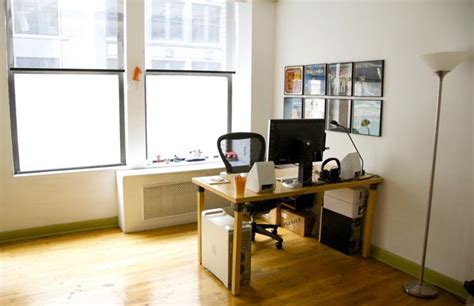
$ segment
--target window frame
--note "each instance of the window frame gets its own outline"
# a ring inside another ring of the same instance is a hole
[[[145,72],[145,113],[145,146],[146,158],[147,160],[151,158],[148,154],[148,124],[147,120],[148,116],[147,112],[146,89],[147,80],[146,79],[148,75],[167,75],[190,76],[200,76],[204,77],[208,76],[217,77],[227,77],[227,125],[226,129],[229,134],[232,130],[232,95],[233,89],[232,87],[234,71],[210,71],[188,70],[176,70],[154,69],[147,69]]]
[[[116,69],[97,69],[75,68],[33,68],[15,67],[15,61],[13,43],[14,37],[19,35],[14,33],[13,0],[5,0],[6,16],[6,23],[7,37],[6,41],[7,47],[8,71],[8,81],[11,137],[13,158],[13,166],[14,174],[26,174],[90,169],[122,166],[126,165],[126,149],[125,126],[125,100],[124,75],[125,71],[124,66],[124,32],[126,31],[125,24],[123,24],[122,31],[118,31],[117,36],[117,59],[120,63]],[[18,144],[18,137],[15,88],[14,78],[16,74],[71,74],[78,75],[82,74],[97,75],[117,75],[118,79],[119,97],[119,106],[120,162],[118,163],[99,165],[92,165],[77,167],[72,167],[23,171],[21,170],[20,159],[20,154]]]

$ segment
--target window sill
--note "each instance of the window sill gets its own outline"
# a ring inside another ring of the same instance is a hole
[[[122,167],[122,169],[117,169],[117,173],[121,176],[149,175],[166,173],[185,172],[192,171],[207,170],[225,168],[223,162],[219,159],[211,159],[211,160],[192,162],[185,162],[187,161],[178,162],[162,163],[149,165],[142,167],[133,168],[129,167]]]

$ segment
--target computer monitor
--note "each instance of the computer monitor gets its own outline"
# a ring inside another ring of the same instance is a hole
[[[322,161],[326,138],[325,127],[325,119],[272,119],[269,121],[268,152],[268,160],[273,161],[275,165],[290,164],[299,164],[298,179],[305,186],[312,184],[312,161]]]

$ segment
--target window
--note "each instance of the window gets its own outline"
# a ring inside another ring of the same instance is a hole
[[[195,70],[201,70],[216,71],[220,70],[220,63],[216,62],[209,62],[197,61],[193,61],[192,64],[192,69]]]
[[[58,8],[58,0],[14,0],[13,6],[14,10],[14,20],[15,34],[49,35],[59,35]]]
[[[185,66],[185,62],[184,61],[180,61],[174,60],[176,61],[158,60],[152,60],[152,69],[165,70],[163,69],[172,70],[183,70]]]
[[[146,65],[148,69],[155,69],[151,61],[162,60],[171,61],[176,60],[185,62],[183,70],[204,70],[233,71],[234,67],[233,53],[234,47],[234,26],[233,22],[234,8],[234,1],[220,0],[191,0],[181,1],[159,0],[145,0],[147,11],[145,12],[146,20]],[[205,64],[200,68],[193,67],[193,62],[206,62],[219,63],[213,66],[215,69],[208,69]]]
[[[163,72],[159,73],[148,73],[146,80],[146,117],[147,139],[147,155],[149,159],[154,158],[158,155],[162,158],[172,158],[176,155],[184,158],[190,151],[199,150],[206,156],[211,157],[217,155],[216,141],[219,136],[228,132],[228,115],[230,111],[230,97],[229,97],[231,74],[216,74],[170,73]]]
[[[142,51],[145,47],[145,73],[137,87],[124,84],[124,4],[124,0],[100,0],[88,1],[66,0],[6,0],[7,16],[10,111],[14,170],[16,174],[125,165],[125,93],[133,101],[130,108],[129,143],[130,161],[136,163],[142,159],[153,159],[159,154],[162,158],[178,156],[183,157],[190,151],[200,151],[208,157],[217,156],[215,142],[218,136],[230,131],[232,114],[232,83],[234,64],[234,2],[230,0],[142,0],[129,10],[130,32],[145,38],[145,46],[141,46],[129,40],[129,60],[140,62]],[[202,39],[195,41],[193,32],[196,24],[202,27]],[[143,23],[137,22],[143,13],[138,10],[145,9]]]
[[[59,58],[52,58],[32,57],[16,57],[16,66],[26,68],[30,67],[45,68],[51,68],[58,67],[59,65]]]
[[[9,29],[10,77],[10,101],[15,173],[27,173],[45,171],[98,167],[125,164],[123,85],[123,46],[121,40],[123,29],[122,1],[117,0],[113,6],[109,0],[82,2],[80,6],[73,0],[62,0],[59,9],[56,1],[8,0],[8,9],[13,11],[11,24],[15,24],[15,29]],[[62,34],[57,37],[43,37],[19,36],[16,25],[24,22],[25,17],[31,29],[31,24],[36,24],[36,30],[31,30],[28,34]],[[58,30],[58,13],[61,17],[61,33]],[[56,23],[52,22],[53,10],[53,6],[56,11]],[[113,33],[109,28],[117,28],[115,36],[111,37]],[[84,29],[84,24],[93,25]],[[116,12],[111,15],[111,10]]]
[[[168,0],[148,0],[151,11],[145,25],[149,39],[145,49],[147,66],[146,77],[146,129],[147,159],[155,159],[158,154],[162,158],[184,157],[192,151],[201,151],[205,156],[212,157],[217,155],[216,140],[219,136],[230,131],[231,121],[234,26],[232,20],[234,5],[232,1],[222,0],[194,0],[180,1],[174,12]],[[178,44],[169,33],[173,20],[173,15],[184,38]],[[161,41],[155,41],[159,34]],[[222,28],[225,35],[220,35]]]
[[[215,43],[219,42],[220,36],[219,37],[220,32],[221,22],[220,24],[221,16],[221,7],[213,5],[193,4],[192,9],[192,38],[193,42],[211,43]]]
[[[152,0],[151,5],[151,38],[155,40],[165,39],[174,40],[183,40],[183,15],[184,3],[174,1]]]

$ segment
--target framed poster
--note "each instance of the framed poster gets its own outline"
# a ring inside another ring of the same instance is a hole
[[[306,65],[304,68],[304,95],[326,95],[326,64],[313,64],[311,65]]]
[[[303,93],[303,80],[302,82],[303,74],[303,66],[288,66],[284,68],[284,94],[287,95],[302,95]]]
[[[352,63],[336,63],[334,64],[328,64],[327,73],[327,81],[328,95],[333,96],[352,96]]]
[[[384,60],[376,60],[376,61],[354,62],[354,96],[369,97],[383,97],[383,86],[384,64]]]
[[[381,137],[382,112],[382,100],[353,100],[352,105],[352,114],[351,133],[372,136]]]
[[[347,99],[327,99],[326,123],[326,130],[331,131],[345,132],[344,129],[332,125],[329,123],[333,120],[337,121],[339,124],[345,127],[350,131],[351,117],[351,100]]]
[[[303,107],[304,113],[303,118],[308,119],[324,119],[325,117],[325,104],[326,100],[322,98],[304,98],[304,102]]]
[[[296,97],[285,97],[284,100],[284,106],[283,119],[301,119],[302,117],[302,98]]]

